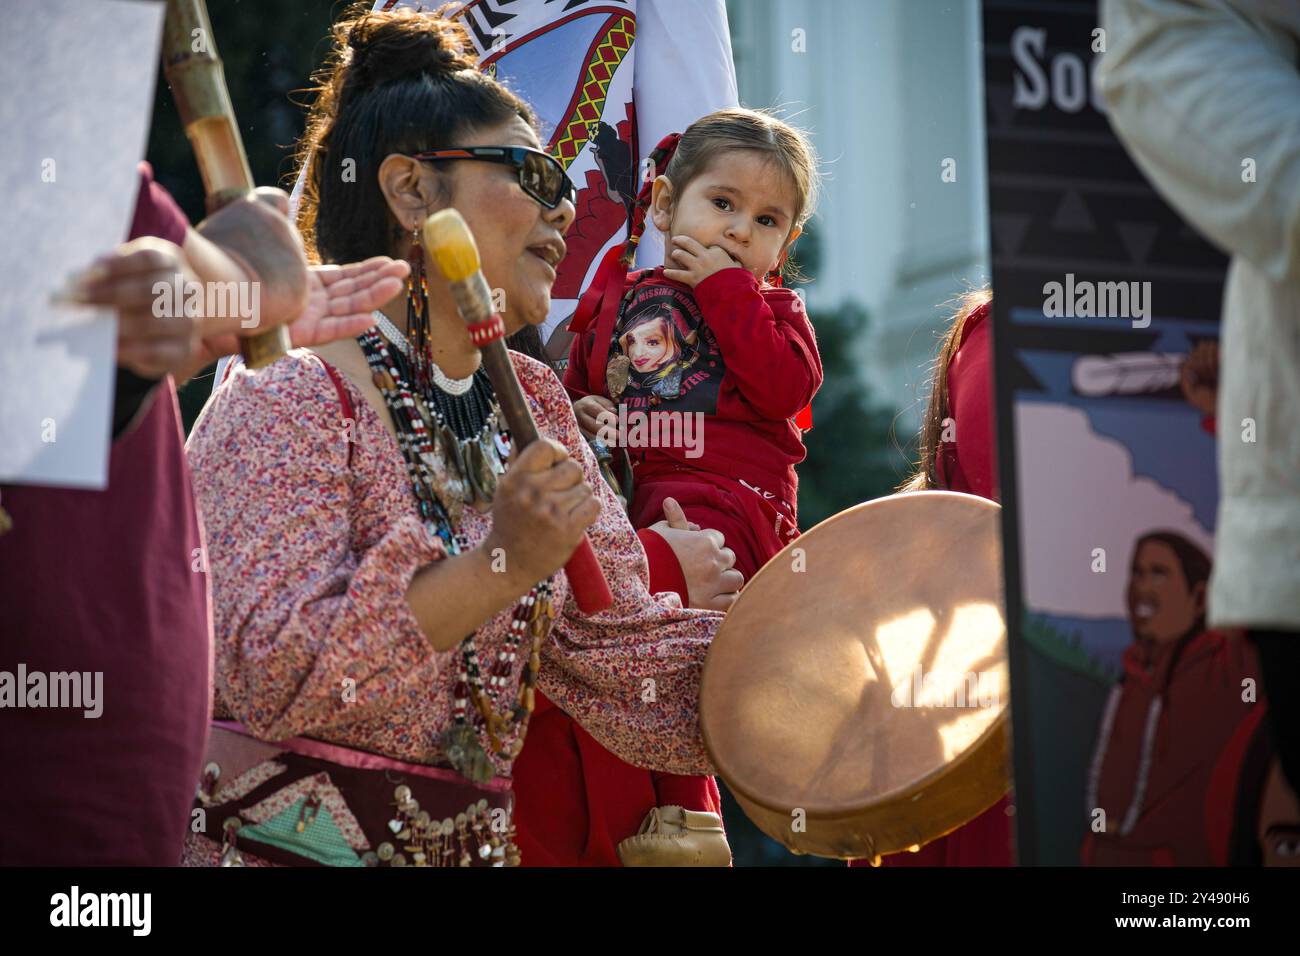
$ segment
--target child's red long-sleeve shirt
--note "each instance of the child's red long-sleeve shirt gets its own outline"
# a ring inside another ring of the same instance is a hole
[[[564,383],[574,399],[593,394],[605,395],[624,408],[630,433],[629,450],[638,481],[668,471],[701,470],[748,483],[778,496],[790,505],[792,520],[797,494],[796,466],[806,454],[794,417],[808,404],[822,382],[822,368],[814,333],[800,298],[789,289],[762,287],[750,272],[729,267],[707,278],[693,289],[664,277],[660,268],[628,276],[623,309],[600,314],[593,326],[575,335]],[[667,447],[635,447],[635,412],[698,412],[704,414],[702,442],[677,442]]]
[[[600,310],[592,328],[576,329],[564,382],[574,400],[594,393],[608,397],[629,411],[702,413],[704,424],[701,442],[630,448],[640,500],[654,474],[678,476],[700,471],[746,481],[785,500],[793,528],[797,487],[794,467],[806,454],[793,417],[808,404],[823,378],[814,335],[799,298],[788,290],[763,288],[741,268],[724,270],[691,288],[663,277],[662,268],[627,277],[623,309]],[[564,734],[563,719],[541,711],[527,746],[514,768],[517,789],[557,794],[557,783],[577,779],[585,789],[588,822],[576,820],[571,835],[549,841],[558,851],[533,840],[532,817],[520,811],[520,846],[539,859],[610,862],[619,838],[637,824],[648,801],[720,812],[720,797],[713,779],[638,772],[585,741],[579,727]],[[754,568],[782,545],[774,528],[748,528],[754,512],[745,509],[733,516],[754,540],[749,548],[729,537],[729,542]],[[661,582],[687,599],[684,579],[667,543],[652,532],[642,529],[640,536],[651,558],[652,590],[656,588],[655,571],[677,572]],[[580,770],[557,777],[555,768],[574,763]],[[581,856],[565,846],[586,846]],[[658,513],[658,507],[642,507],[641,512]]]

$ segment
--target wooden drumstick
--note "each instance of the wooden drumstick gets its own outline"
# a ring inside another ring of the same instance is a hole
[[[478,252],[473,236],[463,218],[454,208],[432,213],[422,227],[423,242],[429,256],[449,283],[457,309],[469,328],[472,341],[478,347],[510,431],[517,453],[538,439],[539,435],[504,342],[505,328],[502,318],[492,311],[490,291],[481,270]],[[586,614],[598,613],[612,606],[613,597],[586,535],[564,567],[579,609]]]

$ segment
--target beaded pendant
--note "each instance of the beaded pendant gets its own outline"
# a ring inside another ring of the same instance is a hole
[[[513,448],[508,432],[499,427],[500,411],[485,376],[477,391],[467,390],[439,411],[437,394],[416,395],[381,335],[373,328],[358,338],[392,418],[420,513],[427,526],[446,544],[449,555],[463,553],[469,544],[458,531],[466,502],[489,505]],[[460,643],[453,706],[453,725],[439,736],[438,744],[452,767],[463,776],[479,784],[488,784],[497,772],[492,758],[510,761],[521,751],[534,704],[541,645],[554,617],[550,578],[534,586],[515,606],[508,633],[491,662],[481,663],[472,633]],[[515,690],[510,689],[526,637],[532,640]],[[485,734],[491,751],[480,740]]]
[[[441,743],[443,752],[454,769],[463,776],[472,781],[481,785],[489,783],[495,775],[495,769],[487,753],[481,745],[476,732],[468,723],[457,723],[443,733]]]

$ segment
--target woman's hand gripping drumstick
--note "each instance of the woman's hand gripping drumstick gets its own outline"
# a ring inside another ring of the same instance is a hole
[[[503,320],[492,311],[490,292],[481,271],[477,247],[466,223],[456,209],[445,209],[431,215],[425,222],[422,231],[424,245],[431,259],[448,282],[459,312],[466,322],[475,345],[481,349],[482,358],[514,441],[517,469],[523,462],[523,450],[538,440],[539,435],[504,343],[505,328]],[[614,600],[585,532],[564,567],[577,604],[582,613],[593,614],[608,608]],[[566,468],[568,455],[560,445],[556,454],[547,462],[538,457],[537,468]],[[590,509],[587,503],[576,503],[574,509]],[[598,515],[598,510],[584,526],[588,526]]]

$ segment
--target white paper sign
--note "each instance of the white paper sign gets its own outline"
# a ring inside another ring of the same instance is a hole
[[[0,41],[0,142],[0,374],[0,481],[95,488],[106,487],[115,365],[116,318],[110,311],[49,304],[70,273],[80,270],[127,238],[138,189],[137,165],[144,152],[158,68],[164,4],[129,0],[45,0],[5,5]]]

